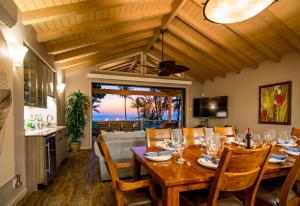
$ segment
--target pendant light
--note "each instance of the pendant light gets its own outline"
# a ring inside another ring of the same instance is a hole
[[[277,0],[207,0],[204,6],[203,12],[206,19],[215,23],[227,24],[240,22],[248,19],[255,16],[256,15],[261,12],[275,2]]]

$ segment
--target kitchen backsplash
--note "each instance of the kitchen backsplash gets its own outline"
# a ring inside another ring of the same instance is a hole
[[[51,118],[52,125],[55,126],[57,125],[57,113],[56,102],[55,98],[54,98],[47,96],[47,108],[41,108],[26,106],[24,106],[24,116],[25,126],[27,125],[28,119],[29,121],[31,117],[40,116],[41,116],[43,122],[47,122],[47,118],[48,116],[50,120]],[[47,115],[51,115],[53,117],[53,121],[51,117],[50,117]]]

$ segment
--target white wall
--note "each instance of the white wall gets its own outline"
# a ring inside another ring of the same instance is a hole
[[[52,122],[52,126],[56,126],[57,124],[57,109],[56,102],[55,98],[48,96],[47,97],[47,108],[43,108],[27,106],[24,106],[24,119],[26,125],[26,122],[37,115],[41,115],[43,123],[47,123],[48,114],[49,116],[50,114],[53,118]],[[26,128],[26,126],[25,124],[25,128]]]
[[[14,132],[15,164],[15,173],[21,174],[21,179],[23,186],[17,189],[13,188],[13,182],[12,180],[0,188],[0,206],[12,205],[22,198],[26,193],[25,165],[25,149],[24,126],[24,82],[23,67],[20,67],[16,69],[10,68],[14,71],[13,82],[13,93],[14,107],[13,111],[14,115],[14,122],[13,126]],[[19,14],[17,25],[13,27],[10,31],[12,36],[19,42],[17,43],[23,44],[24,39],[28,43],[30,47],[40,54],[50,65],[54,65],[52,57],[47,55],[45,48],[36,41],[36,34],[31,26],[26,26],[22,25]],[[0,60],[0,66],[8,63],[5,61],[12,61],[9,59],[4,61]]]
[[[268,61],[259,65],[258,69],[243,69],[240,74],[229,74],[224,78],[218,78],[212,82],[206,82],[203,86],[203,91],[205,95],[211,97],[215,96],[228,95],[229,99],[228,109],[229,115],[227,120],[227,124],[235,126],[238,130],[243,132],[248,126],[258,132],[262,132],[268,128],[274,128],[277,130],[284,130],[290,132],[292,127],[300,127],[300,53],[296,53],[290,53],[282,58],[281,62],[277,63]],[[258,124],[259,90],[259,86],[269,84],[292,80],[292,122],[291,126],[286,126],[274,125]],[[226,122],[224,120],[213,120],[210,122],[214,125],[222,126]]]
[[[90,68],[85,68],[78,71],[66,74],[66,87],[65,91],[66,93],[66,97],[72,92],[80,90],[82,92],[88,95],[91,95],[91,81],[96,82],[107,83],[118,84],[122,84],[137,85],[137,82],[121,81],[112,81],[104,80],[106,81],[94,79],[92,80],[87,78],[87,74],[90,72],[95,71],[96,67],[88,67]],[[193,85],[186,87],[186,126],[188,127],[198,125],[200,120],[192,118],[192,106],[191,104],[194,97],[200,97],[200,91],[201,85],[197,81],[193,81]],[[91,139],[91,123],[89,117],[85,130],[85,137],[81,139],[82,143],[82,149],[90,149],[92,144]],[[149,86],[159,86],[180,87],[177,85],[155,84],[144,83],[140,83],[140,85]]]

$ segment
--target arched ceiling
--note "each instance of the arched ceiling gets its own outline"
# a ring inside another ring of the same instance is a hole
[[[32,25],[37,33],[38,41],[44,43],[49,53],[53,54],[57,67],[69,71],[81,69],[101,63],[113,58],[117,58],[141,51],[160,57],[161,47],[160,29],[166,29],[165,38],[165,55],[192,69],[186,73],[201,81],[210,80],[218,76],[224,77],[229,72],[238,72],[243,68],[247,67],[255,69],[260,62],[268,60],[276,62],[280,61],[282,56],[294,50],[300,51],[300,0],[280,0],[276,2],[267,9],[255,17],[240,23],[225,25],[212,23],[204,19],[202,12],[203,6],[203,0],[87,0],[14,0],[22,13],[22,20],[25,25]]]

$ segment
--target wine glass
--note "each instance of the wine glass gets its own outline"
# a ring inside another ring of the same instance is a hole
[[[254,135],[253,133],[252,144],[251,146],[254,148],[255,148],[261,145],[261,135],[257,133],[255,133]]]
[[[297,136],[291,136],[289,141],[292,145],[296,144],[298,139],[297,140]]]
[[[240,148],[242,143],[244,139],[244,135],[242,133],[238,133],[237,135],[238,147]]]
[[[208,135],[206,139],[207,150],[207,154],[213,158],[216,158],[218,150],[219,150],[220,146],[219,136],[215,134],[211,135]]]
[[[219,138],[221,145],[221,150],[223,150],[224,149],[224,145],[226,141],[226,137],[227,138],[225,135],[220,135]]]
[[[269,129],[268,128],[267,133],[269,133],[270,137],[270,141],[271,140],[273,141],[270,143],[274,142],[275,139],[276,141],[276,130],[274,129]]]
[[[279,133],[278,131],[278,136],[277,140],[281,143],[284,144],[288,143],[288,136],[286,131],[280,131]]]
[[[185,136],[182,136],[178,138],[177,147],[177,148],[179,155],[180,158],[177,161],[178,164],[182,164],[186,161],[185,160],[183,157],[183,153],[185,148],[187,147],[186,140]]]

